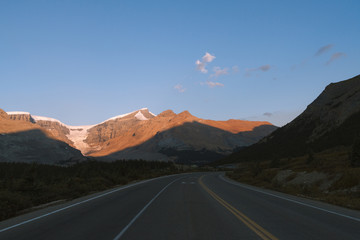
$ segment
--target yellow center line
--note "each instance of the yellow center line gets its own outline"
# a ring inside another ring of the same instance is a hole
[[[264,240],[278,240],[278,239],[266,230],[252,220],[244,214],[231,205],[221,198],[211,190],[203,183],[202,179],[204,175],[199,179],[199,184],[217,201],[234,215],[261,238]]]

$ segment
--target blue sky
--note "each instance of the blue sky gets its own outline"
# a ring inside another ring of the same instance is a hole
[[[185,1],[22,1],[0,1],[0,107],[7,111],[27,111],[33,114],[56,118],[67,124],[76,125],[94,124],[111,117],[145,107],[155,114],[171,109],[178,113],[187,109],[197,117],[219,120],[234,119],[265,120],[281,126],[303,111],[322,91],[329,83],[344,80],[360,74],[360,1]]]

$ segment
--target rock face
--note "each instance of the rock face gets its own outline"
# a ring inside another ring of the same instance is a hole
[[[8,114],[10,119],[12,120],[25,121],[35,123],[35,122],[30,113],[26,112],[9,112]]]
[[[58,140],[49,132],[37,125],[31,122],[32,117],[28,114],[17,114],[9,115],[0,109],[0,161],[5,162],[34,162],[50,164],[70,163],[76,161],[80,161],[84,159],[80,152],[63,142]]]
[[[111,139],[123,136],[129,131],[136,129],[148,120],[156,117],[150,113],[148,109],[141,109],[130,114],[122,115],[109,119],[102,123],[96,125],[89,129],[87,137],[85,141],[90,145],[92,149],[99,149],[98,147],[103,145],[103,144]]]
[[[276,129],[276,127],[267,122],[253,122],[237,120],[221,121],[214,121],[201,119],[192,115],[187,111],[177,114],[169,110],[161,113],[157,116],[153,116],[146,121],[134,121],[129,119],[119,120],[118,125],[122,120],[124,125],[129,126],[121,129],[117,136],[109,138],[102,143],[100,149],[89,154],[95,157],[102,157],[107,160],[140,158],[150,160],[172,160],[176,162],[187,163],[202,163],[212,161],[230,153],[236,148],[251,145]],[[91,136],[95,131],[96,127],[89,130],[89,136],[86,140],[91,146]]]
[[[347,119],[354,114],[360,111],[360,76],[358,76],[348,80],[328,85],[322,93],[309,105],[305,111],[292,122],[291,122],[287,128],[294,127],[298,127],[301,125],[314,125],[314,128],[309,138],[310,141],[314,140],[322,136],[326,133],[331,131],[339,126]]]
[[[237,120],[219,121],[207,120],[198,118],[192,115],[187,111],[177,114],[170,110],[164,111],[157,116],[152,113],[148,109],[144,108],[127,114],[116,116],[96,125],[86,126],[68,126],[55,119],[45,117],[33,116],[29,115],[27,122],[33,120],[35,124],[51,133],[55,138],[68,144],[73,147],[78,149],[85,155],[96,157],[106,160],[129,159],[164,160],[171,160],[179,162],[186,162],[190,163],[214,160],[231,153],[235,149],[239,147],[247,146],[256,142],[276,129],[276,127],[267,122],[257,122]],[[13,113],[9,116],[14,120],[21,118],[18,113]]]
[[[308,106],[306,110],[291,122],[283,127],[278,129],[258,143],[251,146],[231,155],[225,162],[245,160],[256,160],[284,157],[301,156],[313,151],[315,152],[320,151],[338,146],[350,146],[360,134],[360,75],[351,79],[328,85],[322,93]]]
[[[53,136],[60,140],[69,144],[70,145],[74,146],[74,143],[66,136],[70,134],[70,130],[65,126],[59,122],[53,121],[44,120],[38,119],[37,121],[36,119],[36,124],[43,128],[52,133]]]

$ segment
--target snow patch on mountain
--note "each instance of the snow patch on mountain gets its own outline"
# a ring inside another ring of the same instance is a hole
[[[139,120],[147,120],[149,119],[145,117],[141,112],[142,111],[137,111],[139,112],[135,115],[135,119],[136,118]]]
[[[89,135],[88,130],[96,126],[112,120],[120,119],[132,114],[136,113],[135,118],[139,120],[148,120],[141,111],[147,111],[155,117],[156,115],[147,110],[149,108],[140,108],[142,109],[128,113],[116,116],[108,119],[98,124],[93,125],[75,126],[67,125],[56,119],[48,117],[32,115],[28,112],[17,111],[7,112],[7,114],[12,115],[30,115],[35,122],[44,121],[55,122],[68,129],[69,129],[69,134],[65,135],[69,140],[73,142],[75,148],[79,150],[84,154],[91,148],[85,141]]]
[[[148,111],[148,108],[142,108],[140,109],[135,111],[120,115],[116,116],[115,116],[104,121],[98,124],[98,125],[106,122],[112,120],[120,119],[132,114],[135,114],[133,113],[138,112],[135,117],[140,120],[149,120],[139,111],[146,111],[146,110]],[[143,117],[140,116],[139,114],[140,117],[140,118],[136,116],[137,114],[138,114],[140,113]],[[153,116],[157,116],[156,115],[152,113],[149,110],[149,113],[153,115]]]
[[[116,116],[108,119],[100,123],[101,124],[108,121],[113,120],[114,120],[126,117],[127,116],[136,112],[137,111],[133,111],[133,112],[128,113]]]
[[[96,125],[75,126],[73,126],[67,125],[56,119],[47,117],[39,116],[32,116],[35,121],[47,121],[59,123],[61,125],[69,129],[69,134],[65,135],[69,140],[73,142],[74,146],[84,154],[90,147],[84,140],[87,138],[88,134],[88,130]]]
[[[157,116],[157,115],[149,111],[148,108],[143,108],[139,110],[143,110],[146,111],[146,110],[152,115],[155,117]]]
[[[9,112],[5,112],[9,115],[30,115],[30,113],[29,112],[15,111],[11,111]]]
[[[66,126],[68,125],[64,124],[60,121],[56,119],[47,117],[39,116],[31,115],[31,117],[36,121],[34,122],[41,121],[47,121],[56,122],[60,124],[61,125]]]
[[[96,125],[89,125],[87,126],[67,126],[68,130],[69,128],[70,133],[66,135],[67,138],[73,142],[75,147],[78,149],[84,154],[90,147],[84,140],[87,138],[89,129],[95,126]]]

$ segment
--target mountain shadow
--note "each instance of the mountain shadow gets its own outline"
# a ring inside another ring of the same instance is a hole
[[[61,141],[50,138],[39,129],[34,129],[30,130],[13,133],[4,133],[0,134],[0,162],[34,162],[46,164],[69,164],[80,161],[85,159],[79,150],[73,148]]]
[[[322,93],[308,106],[306,110],[291,122],[283,127],[278,129],[268,136],[259,142],[227,157],[216,164],[222,164],[245,161],[256,161],[295,157],[302,156],[309,154],[340,146],[351,146],[360,135],[360,75],[351,79],[328,85]]]
[[[99,160],[106,160],[108,161],[120,159],[141,159],[150,160],[173,161],[177,163],[193,164],[202,165],[217,160],[232,153],[234,149],[241,147],[248,146],[258,141],[276,129],[274,125],[264,125],[254,128],[253,131],[241,132],[236,134],[214,127],[194,121],[192,122],[187,122],[182,125],[172,128],[162,132],[158,132],[155,136],[144,142],[136,146],[112,153],[106,156],[96,158]]]

